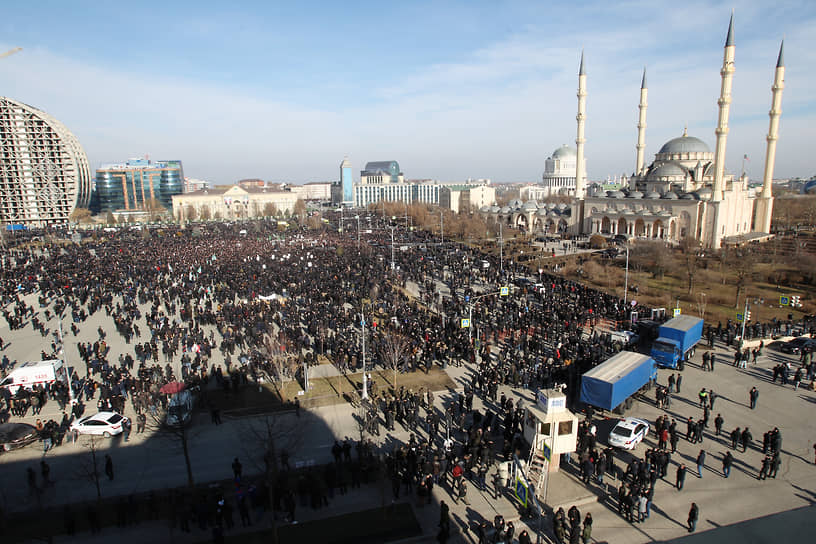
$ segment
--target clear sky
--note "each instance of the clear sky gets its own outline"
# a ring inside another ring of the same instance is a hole
[[[490,178],[497,182],[539,180],[548,154],[565,142],[574,146],[577,72],[581,49],[585,48],[588,79],[586,150],[590,180],[633,172],[635,160],[637,109],[642,68],[647,65],[649,88],[647,151],[648,161],[665,141],[682,133],[684,125],[713,148],[724,41],[731,9],[735,10],[736,66],[726,168],[738,174],[747,153],[746,170],[753,179],[762,177],[773,73],[781,38],[785,37],[786,83],[775,177],[816,175],[813,141],[816,131],[816,1],[663,2],[650,0],[566,2],[478,0],[463,1],[230,2],[182,1],[100,2],[33,1],[5,3],[0,21],[0,53],[19,45],[24,51],[0,60],[0,93],[43,109],[67,125],[82,142],[93,167],[138,156],[182,159],[186,175],[225,184],[247,177],[296,182],[339,179],[339,164],[347,154],[357,175],[367,161],[398,160],[407,178],[463,179]]]

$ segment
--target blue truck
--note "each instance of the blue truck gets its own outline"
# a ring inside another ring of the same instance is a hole
[[[581,381],[580,401],[589,405],[622,414],[633,402],[633,395],[643,388],[650,389],[657,378],[657,367],[655,361],[649,356],[633,352],[624,351],[617,354],[598,366],[583,374]]]
[[[668,321],[659,327],[658,338],[653,341],[650,354],[660,367],[683,370],[685,361],[694,355],[695,347],[702,337],[703,329],[703,319],[691,316],[681,315]]]

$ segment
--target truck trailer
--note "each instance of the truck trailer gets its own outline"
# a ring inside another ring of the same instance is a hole
[[[607,410],[622,413],[628,407],[632,405],[631,397],[644,387],[650,388],[657,378],[657,367],[655,362],[651,357],[638,353],[625,351],[617,354],[586,373],[582,377],[580,399],[583,403]]]
[[[650,355],[660,367],[682,370],[686,360],[693,356],[697,343],[701,340],[703,331],[703,319],[692,316],[680,315],[659,326],[658,337],[652,344]]]

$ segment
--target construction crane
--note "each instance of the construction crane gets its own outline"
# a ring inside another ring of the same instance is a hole
[[[10,50],[4,53],[0,54],[0,58],[8,57],[9,56],[22,50],[22,48],[21,47],[17,47],[15,48]]]

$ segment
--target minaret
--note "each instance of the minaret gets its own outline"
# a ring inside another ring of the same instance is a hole
[[[726,150],[726,143],[728,131],[728,123],[731,100],[731,92],[734,69],[735,50],[733,28],[733,14],[732,12],[724,49],[723,66],[721,70],[721,93],[718,101],[719,107],[719,114],[718,125],[715,131],[716,135],[715,163],[714,182],[712,201],[721,201],[723,197],[724,181],[723,182]]]
[[[648,95],[646,76],[646,70],[644,66],[642,82],[640,93],[639,113],[638,126],[638,138],[636,147],[637,153],[635,175],[641,175],[644,167],[645,140],[646,130],[647,95]]]
[[[769,233],[770,229],[773,203],[772,184],[775,162],[776,146],[779,129],[779,120],[781,113],[782,92],[784,88],[784,75],[785,69],[783,51],[784,43],[783,39],[779,52],[772,89],[772,104],[769,114],[770,119],[768,132],[765,165],[762,191],[757,203],[757,211],[755,225],[755,230],[765,233]]]
[[[585,199],[586,187],[586,176],[584,154],[584,145],[585,141],[584,134],[586,95],[586,75],[584,63],[584,54],[582,50],[579,72],[579,82],[577,95],[578,99],[578,112],[576,117],[577,123],[576,150],[576,186],[575,195],[576,199],[581,200]]]

